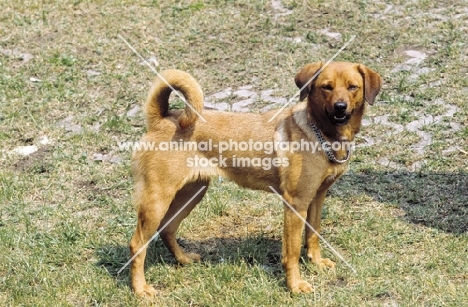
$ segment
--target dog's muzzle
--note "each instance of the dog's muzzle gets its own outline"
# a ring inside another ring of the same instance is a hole
[[[347,112],[348,103],[341,101],[337,101],[334,105],[333,111],[332,112],[328,114],[328,116],[333,125],[339,126],[347,124],[351,116],[351,112]]]

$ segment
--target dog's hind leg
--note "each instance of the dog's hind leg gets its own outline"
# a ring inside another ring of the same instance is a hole
[[[144,272],[144,264],[147,248],[149,242],[160,226],[162,220],[168,210],[170,204],[174,198],[175,192],[164,191],[160,189],[156,191],[150,187],[145,187],[140,189],[136,188],[138,213],[138,222],[136,230],[130,242],[130,253],[132,258],[135,257],[131,265],[131,276],[133,291],[139,296],[154,296],[158,293],[154,288],[146,283]]]
[[[187,253],[181,248],[176,239],[176,232],[181,223],[190,213],[193,209],[202,199],[205,194],[209,184],[209,181],[198,180],[200,181],[188,183],[182,189],[178,191],[174,199],[171,204],[169,209],[161,223],[161,227],[164,227],[160,234],[162,239],[166,246],[179,263],[186,264],[192,263],[194,261],[198,262],[201,260],[200,255],[193,253]],[[204,187],[204,188],[189,204],[188,201],[199,191]],[[170,220],[171,220],[169,224],[165,224]]]

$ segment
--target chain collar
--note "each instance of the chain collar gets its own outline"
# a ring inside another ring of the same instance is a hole
[[[350,150],[348,147],[347,152],[347,153],[345,158],[341,160],[336,158],[333,152],[330,142],[326,141],[318,127],[311,122],[310,121],[310,126],[314,132],[322,147],[322,148],[328,159],[332,162],[340,164],[344,163],[348,161],[350,156]]]

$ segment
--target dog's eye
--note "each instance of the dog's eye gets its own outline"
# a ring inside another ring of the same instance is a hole
[[[332,91],[333,89],[334,88],[330,85],[322,85],[321,88],[326,91]]]
[[[349,91],[353,91],[358,89],[358,86],[354,85],[350,85],[348,88]]]

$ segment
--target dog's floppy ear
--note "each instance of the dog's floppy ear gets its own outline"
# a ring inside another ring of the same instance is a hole
[[[372,70],[361,64],[357,67],[364,81],[364,88],[365,100],[372,106],[375,100],[375,99],[381,88],[382,84],[382,79],[380,75]]]
[[[301,101],[307,97],[309,93],[312,86],[313,82],[315,82],[315,78],[318,76],[315,76],[314,81],[310,79],[319,71],[322,66],[322,62],[318,62],[316,63],[312,63],[308,64],[304,67],[296,74],[295,78],[295,82],[298,88],[301,89],[300,96],[300,101]]]

